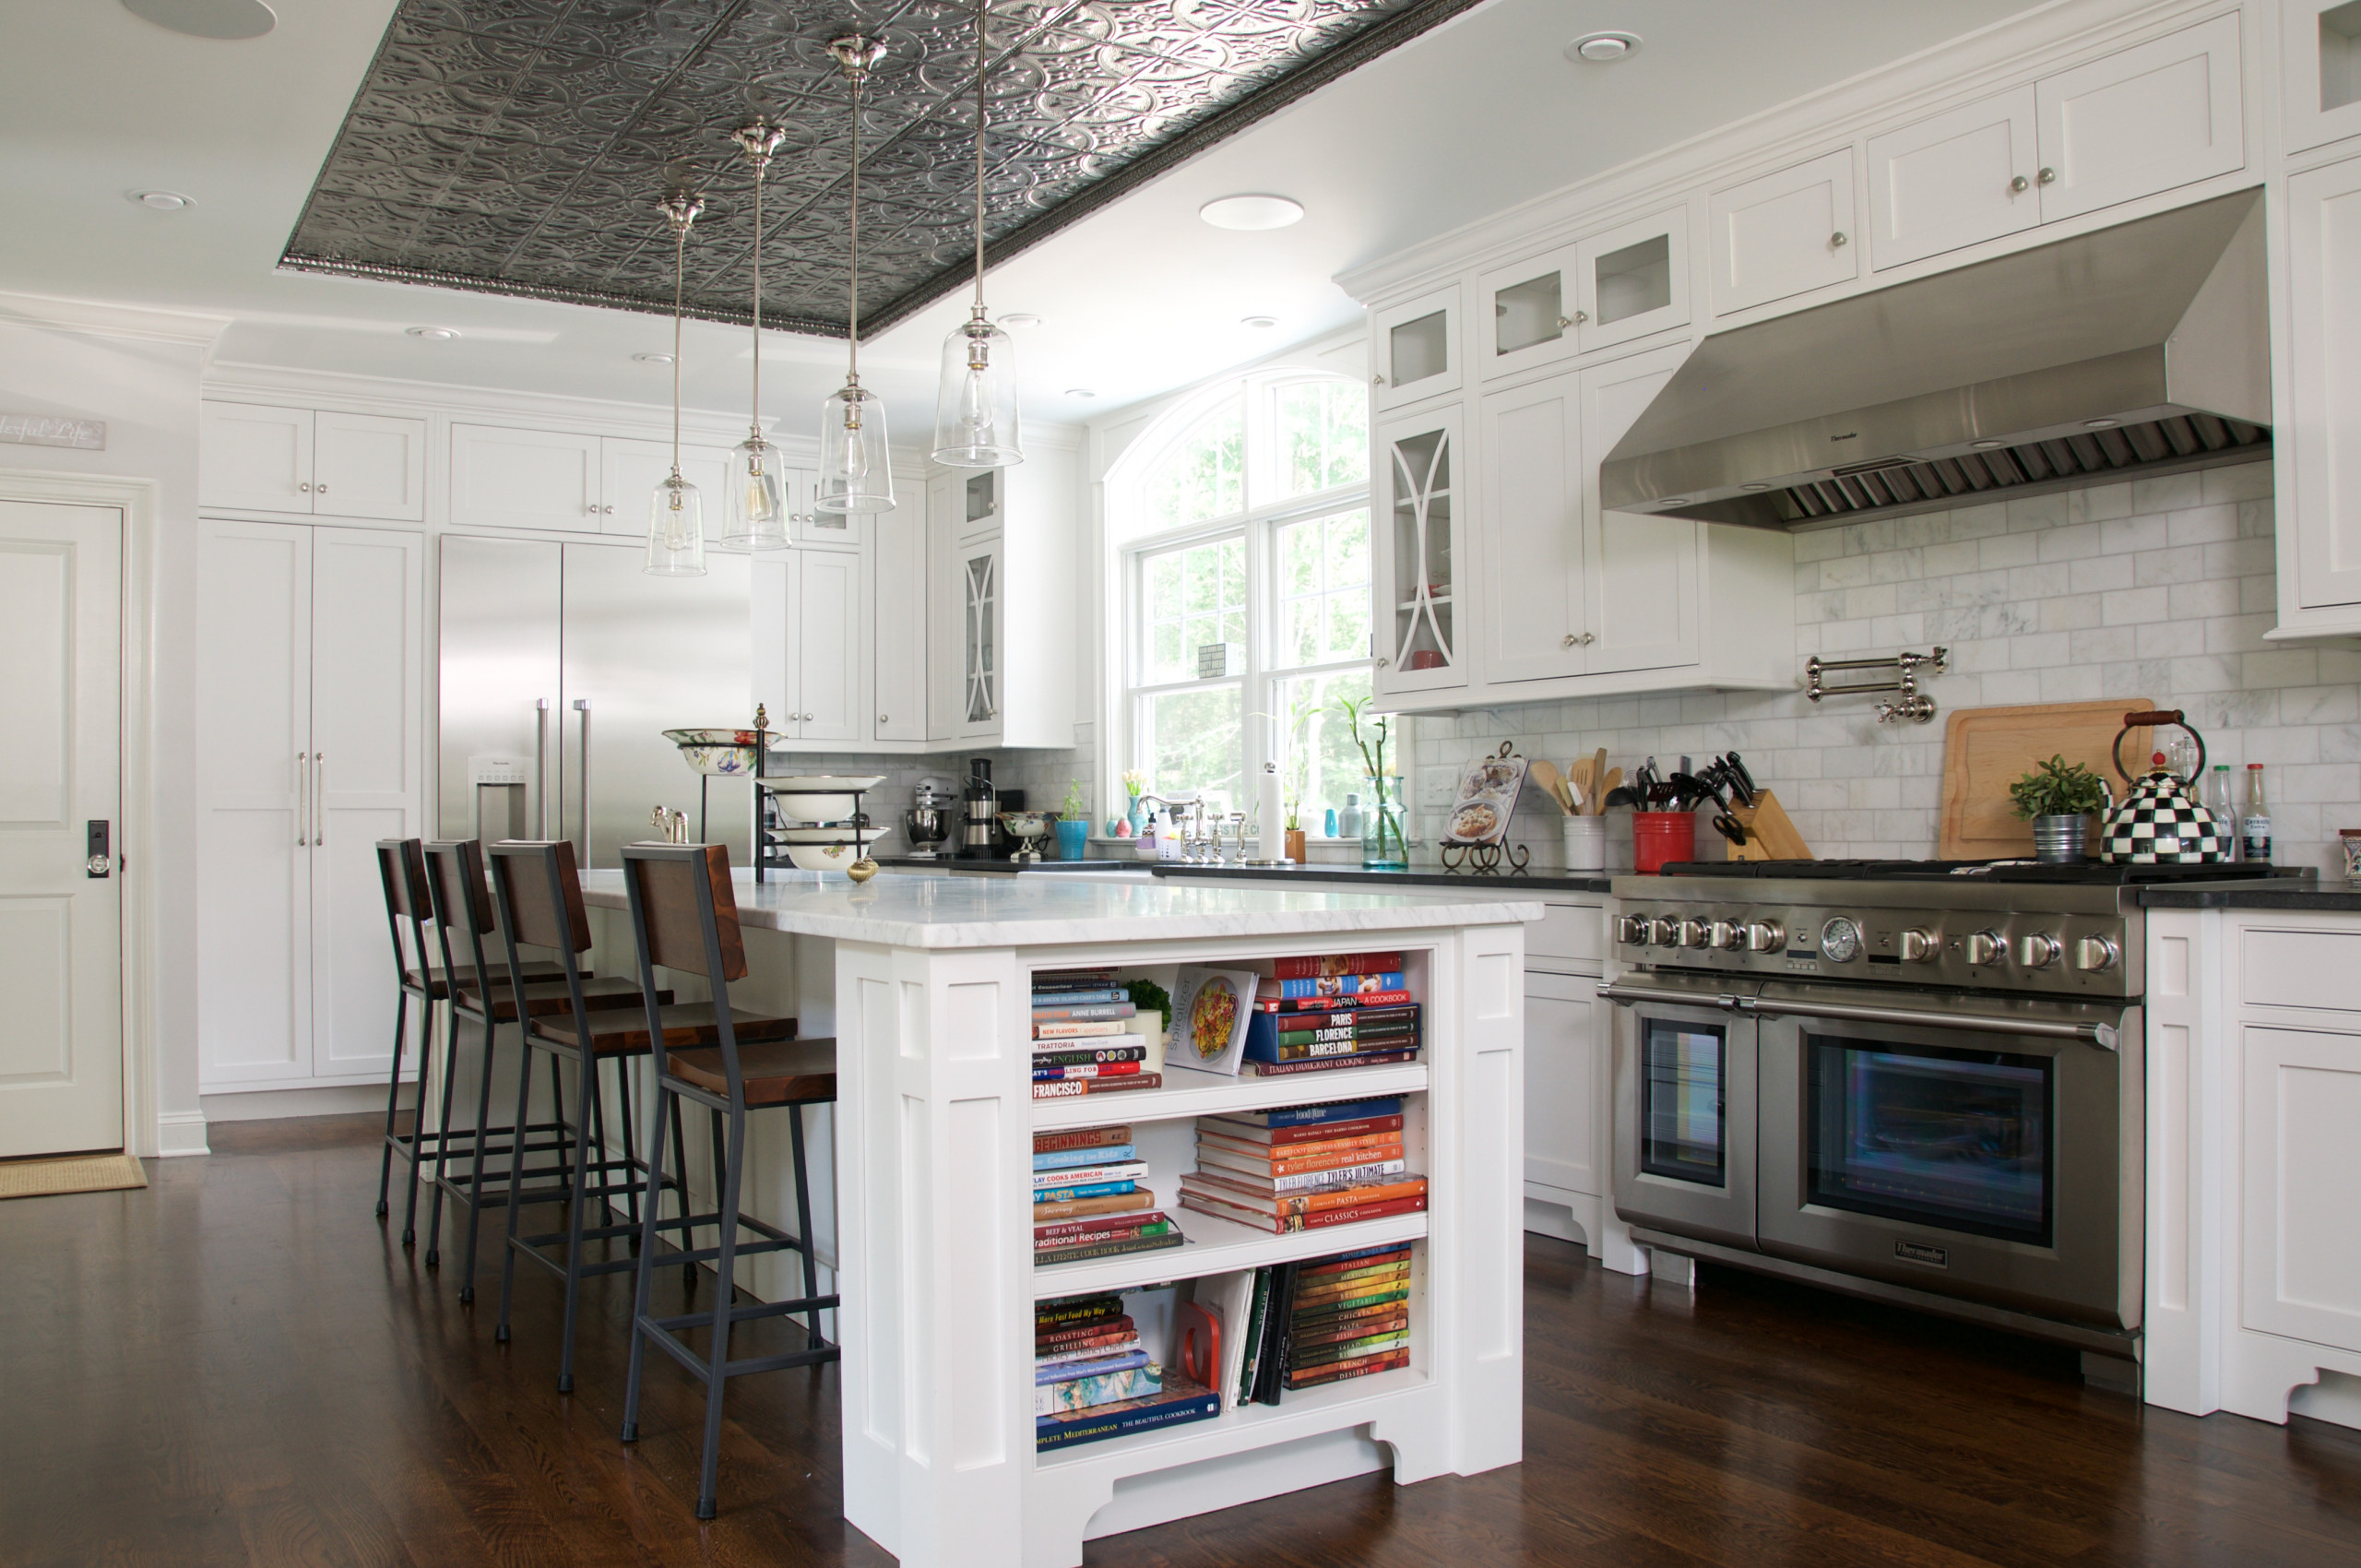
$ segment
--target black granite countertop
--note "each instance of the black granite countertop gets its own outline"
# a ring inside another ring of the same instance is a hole
[[[2339,879],[2323,882],[2309,871],[2239,881],[2148,885],[2142,889],[2142,903],[2148,908],[2189,909],[2259,909],[2327,912],[2346,911],[2361,912],[2361,888]]]

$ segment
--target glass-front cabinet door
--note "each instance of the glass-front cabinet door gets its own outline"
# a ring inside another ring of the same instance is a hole
[[[1373,445],[1380,460],[1380,506],[1374,545],[1372,634],[1377,659],[1375,688],[1381,693],[1430,690],[1464,685],[1468,678],[1461,646],[1457,592],[1465,476],[1459,410],[1454,408],[1378,429]]]
[[[1460,356],[1460,291],[1455,285],[1372,315],[1372,404],[1381,412],[1459,390],[1463,381]]]
[[[1584,353],[1607,348],[1687,325],[1689,318],[1688,208],[1679,208],[1586,238],[1577,246],[1575,315]]]
[[[1479,378],[1492,379],[1560,361],[1581,351],[1575,295],[1577,291],[1577,247],[1569,244],[1487,273],[1477,281],[1480,353]]]
[[[996,536],[965,547],[959,552],[962,606],[962,639],[961,736],[965,738],[997,729],[1000,721],[998,707],[997,621],[1001,582],[1002,540]]]

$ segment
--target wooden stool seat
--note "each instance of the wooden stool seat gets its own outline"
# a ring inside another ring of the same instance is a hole
[[[448,980],[454,973],[462,990],[477,987],[480,983],[478,973],[472,967],[460,964],[454,972],[436,968],[422,974],[414,969],[405,970],[403,984],[410,989],[429,992],[437,1000],[448,999]],[[545,961],[529,961],[522,965],[528,980],[563,980],[565,972],[560,965]],[[509,978],[503,969],[493,968],[492,983],[505,986]]]
[[[593,1052],[600,1057],[642,1053],[652,1050],[646,1008],[635,1011],[603,1014],[588,1020]],[[717,1045],[720,1038],[718,1016],[712,1003],[695,1003],[659,1007],[666,1050]],[[796,1021],[729,1009],[728,1017],[741,1042],[791,1040],[796,1033]],[[581,1051],[581,1024],[568,1016],[536,1020],[528,1027],[534,1039],[571,1051]]]
[[[749,1044],[742,1028],[739,1055],[744,1101],[749,1105],[774,1105],[800,1101],[828,1101],[836,1099],[836,1040],[828,1038],[785,1039]],[[667,1049],[666,1066],[671,1075],[719,1096],[728,1094],[728,1078],[719,1049]]]
[[[515,1023],[519,1013],[513,988],[506,978],[496,976],[489,989],[463,983],[457,995],[461,1006],[479,1016],[489,1010],[496,1024]],[[643,996],[638,985],[624,979],[585,979],[581,987],[586,1008],[600,1012],[642,1006]],[[527,1012],[535,1018],[566,1014],[571,1008],[570,992],[562,979],[552,983],[528,984],[525,992]],[[668,991],[659,993],[661,1003],[670,1003],[673,994]]]

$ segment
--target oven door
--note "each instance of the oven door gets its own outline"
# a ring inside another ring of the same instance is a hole
[[[2136,1330],[2142,1300],[2143,1156],[2140,1014],[2123,1006],[1881,993],[1873,1002],[1847,988],[1773,984],[1752,1004],[1760,1030],[1762,1149],[1758,1214],[1762,1250],[1770,1254],[2038,1314]]]
[[[1756,1247],[1756,1023],[1723,1004],[1724,997],[1753,994],[1756,982],[1639,974],[1618,979],[1599,993],[1615,1004],[1613,1032],[1614,1143],[1613,1189],[1617,1213],[1629,1224],[1751,1250]]]

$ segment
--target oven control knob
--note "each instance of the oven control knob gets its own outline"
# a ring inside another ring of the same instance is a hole
[[[1965,940],[1965,952],[1971,966],[1986,966],[2000,962],[2006,956],[2006,945],[1999,932],[1987,930],[1971,932]]]
[[[1743,929],[1743,941],[1746,951],[1760,953],[1770,953],[1783,951],[1786,944],[1786,934],[1782,924],[1774,921],[1758,921],[1748,923]]]
[[[1706,925],[1704,921],[1695,919],[1682,919],[1676,923],[1675,941],[1678,945],[1686,948],[1703,948],[1706,944]]]
[[[1649,941],[1650,921],[1642,917],[1626,915],[1619,918],[1618,925],[1618,937],[1622,944],[1636,945],[1645,945]]]
[[[2084,936],[2075,944],[2074,962],[2077,968],[2088,972],[2103,972],[2114,968],[2120,960],[2120,951],[2116,940],[2104,936]]]
[[[1669,946],[1676,944],[1677,922],[1667,918],[1656,918],[1649,921],[1647,941],[1657,945]]]
[[[1738,924],[1726,920],[1715,920],[1709,922],[1707,928],[1707,944],[1711,948],[1722,950],[1735,950],[1742,944],[1743,930]]]
[[[1922,928],[1908,928],[1901,931],[1899,940],[1901,959],[1905,962],[1923,963],[1934,961],[1940,955],[1940,945],[1939,940],[1929,932]]]
[[[2020,939],[2018,957],[2021,966],[2029,969],[2044,969],[2058,962],[2064,956],[2064,946],[2056,935],[2047,933],[2031,933]]]

